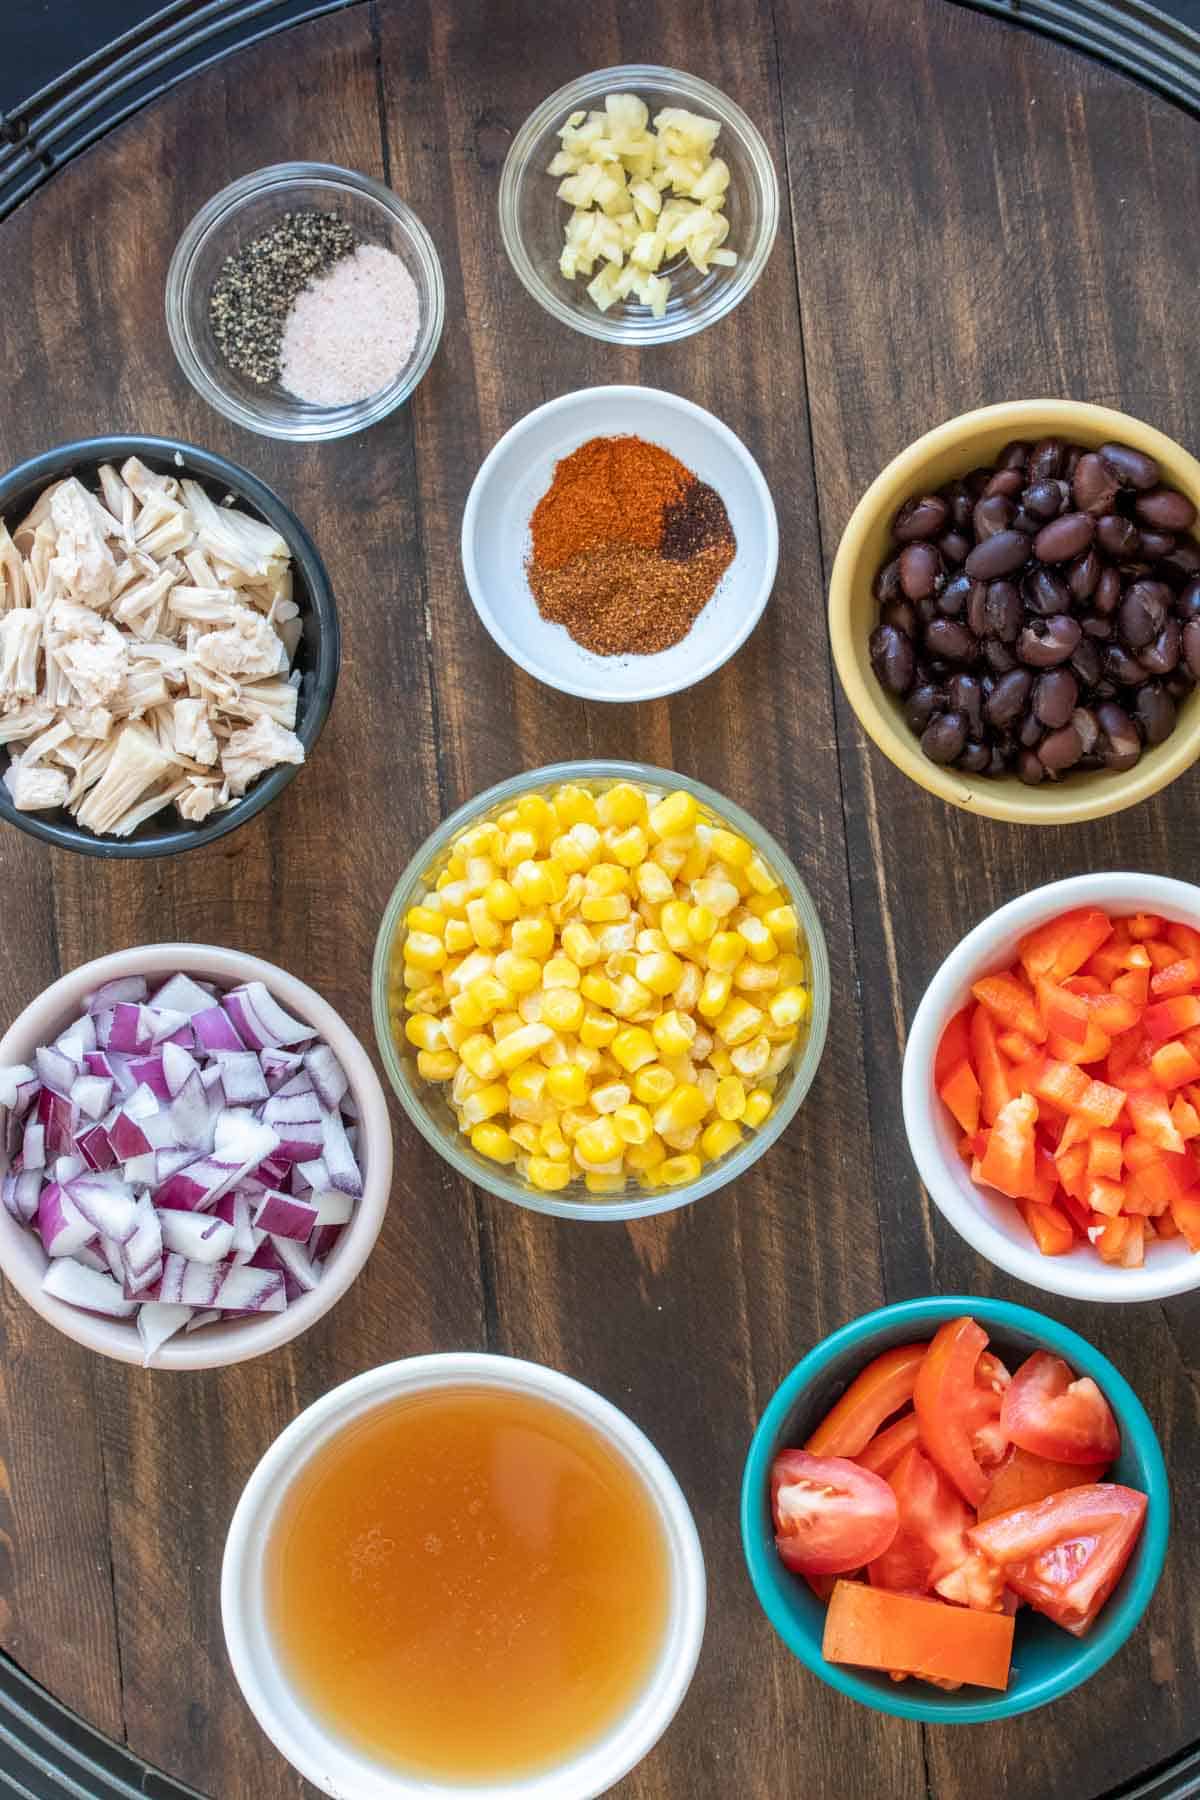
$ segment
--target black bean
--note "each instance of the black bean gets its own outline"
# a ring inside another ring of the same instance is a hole
[[[1170,532],[1189,531],[1196,518],[1196,507],[1184,495],[1169,487],[1158,486],[1138,493],[1134,508],[1137,518],[1145,524]]]
[[[1174,534],[1145,527],[1141,532],[1140,555],[1143,559],[1151,563],[1164,559],[1172,553],[1176,544],[1176,538]]]
[[[972,661],[979,652],[978,642],[962,623],[954,619],[936,618],[924,630],[924,645],[927,652],[931,655],[952,663],[966,663]]]
[[[1086,638],[1090,638],[1098,642],[1106,642],[1113,636],[1114,628],[1113,621],[1094,613],[1089,613],[1082,616],[1081,625]]]
[[[1008,468],[1025,469],[1029,456],[1030,448],[1029,443],[1014,439],[1003,447],[996,458],[996,466],[1001,469]]]
[[[1178,702],[1187,698],[1194,690],[1196,681],[1184,663],[1180,663],[1176,668],[1164,681],[1164,687],[1174,700]]]
[[[1042,439],[1033,446],[1028,458],[1027,467],[1030,480],[1058,478],[1062,474],[1066,447],[1061,439],[1051,437]]]
[[[946,485],[941,491],[941,495],[948,504],[950,520],[954,528],[965,531],[970,528],[974,504],[974,497],[962,481],[956,480]]]
[[[1042,617],[1068,613],[1071,608],[1071,597],[1067,584],[1056,574],[1047,568],[1036,568],[1025,579],[1023,590],[1028,608],[1034,613]]]
[[[1044,734],[1044,728],[1031,712],[1021,722],[1018,732],[1018,741],[1024,748],[1033,748],[1039,744]]]
[[[1100,678],[1103,666],[1102,653],[1096,641],[1088,635],[1085,621],[1084,628],[1084,635],[1070,661],[1071,669],[1081,683],[1087,688],[1092,687]]]
[[[988,583],[986,590],[985,610],[987,633],[1006,643],[1013,643],[1019,634],[1024,618],[1024,608],[1019,590],[1014,583],[1002,579]]]
[[[905,546],[899,557],[900,581],[904,592],[910,599],[919,600],[939,592],[945,578],[940,554],[933,545],[926,542],[914,542]]]
[[[966,532],[953,527],[941,535],[936,541],[938,547],[947,563],[957,565],[962,563],[972,547],[972,537]]]
[[[1126,561],[1132,559],[1136,554],[1140,544],[1140,534],[1134,522],[1120,514],[1110,513],[1098,518],[1095,529],[1096,541],[1100,549],[1113,560]]]
[[[902,631],[911,638],[916,638],[918,626],[917,613],[913,602],[902,597],[887,603],[881,608],[880,619],[881,624],[891,625]]]
[[[992,757],[991,749],[986,743],[969,740],[958,760],[957,766],[965,772],[972,774],[983,774],[988,772]]]
[[[1119,486],[1117,479],[1107,468],[1099,456],[1094,453],[1086,453],[1079,458],[1072,483],[1072,496],[1077,507],[1084,512],[1097,517],[1110,511],[1115,501]]]
[[[987,588],[982,582],[970,583],[970,590],[967,596],[965,612],[966,621],[970,630],[981,639],[988,634],[990,627],[987,602]]]
[[[1103,566],[1095,548],[1089,548],[1086,552],[1071,562],[1066,571],[1065,576],[1070,593],[1077,600],[1087,599],[1093,594],[1100,580]]]
[[[1200,618],[1192,618],[1184,626],[1182,636],[1182,649],[1187,669],[1193,678],[1200,681]]]
[[[1040,675],[1034,684],[1032,702],[1034,715],[1043,726],[1056,730],[1068,724],[1075,709],[1079,696],[1078,681],[1068,669],[1057,668]]]
[[[1062,514],[1042,527],[1033,541],[1035,554],[1044,562],[1055,563],[1068,561],[1081,554],[1090,547],[1095,531],[1095,523],[1088,514],[1076,511]]]
[[[1042,781],[1046,773],[1036,751],[1032,749],[1026,749],[1021,751],[1017,761],[1017,773],[1021,781],[1028,785],[1037,785]]]
[[[1096,707],[1096,718],[1102,734],[1099,747],[1104,766],[1114,772],[1123,772],[1136,764],[1141,754],[1141,742],[1134,724],[1123,708],[1110,700],[1105,700]]]
[[[1044,767],[1052,774],[1059,774],[1074,766],[1083,754],[1083,744],[1079,734],[1073,724],[1068,724],[1046,736],[1038,747],[1037,754]]]
[[[963,479],[964,485],[971,496],[972,506],[985,492],[995,473],[994,467],[979,466],[969,472]]]
[[[1179,663],[1181,652],[1181,627],[1176,619],[1168,618],[1154,642],[1139,653],[1139,661],[1148,672],[1157,676],[1170,675]]]
[[[912,639],[892,624],[879,624],[872,633],[869,642],[870,659],[875,676],[885,688],[894,695],[903,696],[911,687],[915,671],[915,655]]]
[[[951,578],[937,598],[937,608],[940,613],[948,617],[957,617],[962,615],[973,591],[978,590],[983,593],[982,584],[974,583],[963,573]]]
[[[1024,709],[1032,688],[1033,678],[1026,669],[1015,669],[1009,673],[1000,676],[986,702],[985,711],[988,722],[994,727],[1001,728],[1010,724],[1018,718]]]
[[[942,695],[935,684],[924,682],[912,689],[908,696],[905,707],[905,718],[910,730],[918,736],[923,731],[938,708]]]
[[[891,559],[883,565],[876,576],[873,588],[874,597],[882,604],[899,597],[901,593],[899,556]]]
[[[1029,540],[1020,532],[1007,529],[976,545],[966,560],[966,572],[973,578],[989,580],[1012,573],[1024,564],[1030,553]]]
[[[1185,623],[1200,616],[1200,579],[1192,579],[1177,596],[1174,603],[1176,613]]]
[[[1100,579],[1092,597],[1093,610],[1102,616],[1110,616],[1116,612],[1121,597],[1121,584],[1118,571],[1110,566],[1102,567]]]
[[[947,696],[950,709],[965,714],[969,735],[973,738],[981,738],[983,731],[983,719],[982,714],[983,692],[979,678],[968,673],[957,673],[947,682]]]
[[[947,526],[950,508],[943,496],[930,494],[911,498],[902,505],[893,520],[892,534],[895,541],[902,544],[936,538]]]
[[[1002,497],[1012,500],[1020,493],[1025,484],[1023,472],[1014,468],[998,469],[990,478],[983,491],[983,498]]]
[[[1105,465],[1123,486],[1137,490],[1146,490],[1155,486],[1159,479],[1159,467],[1154,459],[1130,446],[1120,443],[1106,443],[1100,447],[1098,455]]]
[[[915,604],[918,621],[920,626],[928,625],[939,613],[938,601],[936,595],[932,593],[918,600]]]
[[[1038,669],[1054,667],[1069,659],[1079,644],[1082,634],[1079,622],[1068,616],[1060,615],[1044,620],[1034,621],[1027,625],[1018,639],[1016,650],[1022,663]]]
[[[982,498],[976,505],[973,516],[973,527],[977,541],[982,542],[993,536],[1010,529],[1016,509],[1012,500],[1001,493]]]
[[[989,669],[999,677],[1017,668],[1017,660],[1010,648],[997,638],[988,638],[984,643],[984,656]]]
[[[1011,748],[997,743],[992,749],[988,772],[992,777],[1004,775],[1007,771],[1011,760]]]
[[[1121,645],[1115,642],[1108,645],[1104,653],[1104,672],[1108,677],[1121,686],[1138,686],[1144,681],[1146,672],[1138,661]]]
[[[1173,731],[1176,721],[1176,710],[1174,701],[1158,683],[1148,682],[1138,690],[1134,700],[1134,708],[1137,723],[1147,744],[1153,746],[1163,742]]]
[[[1079,734],[1084,754],[1089,756],[1096,749],[1100,735],[1100,729],[1095,713],[1088,707],[1078,707],[1073,714],[1071,722]]]
[[[1172,602],[1171,591],[1162,583],[1141,579],[1130,584],[1125,590],[1118,614],[1118,628],[1123,643],[1131,649],[1140,649],[1152,643],[1162,629]]]
[[[1013,517],[1012,528],[1031,538],[1035,537],[1042,525],[1042,521],[1022,507],[1018,508]]]
[[[966,720],[961,713],[947,712],[935,717],[927,727],[921,738],[921,746],[924,753],[932,762],[948,765],[956,760],[964,748],[967,732]]]
[[[1044,522],[1054,518],[1061,512],[1068,497],[1068,491],[1064,483],[1054,480],[1040,480],[1029,485],[1021,496],[1021,504],[1027,512]]]
[[[1083,453],[1080,446],[1068,445],[1063,463],[1062,478],[1070,484],[1073,480],[1080,458]]]
[[[1192,538],[1178,539],[1174,549],[1169,555],[1160,559],[1162,577],[1177,586],[1182,586],[1200,573],[1200,548]]]

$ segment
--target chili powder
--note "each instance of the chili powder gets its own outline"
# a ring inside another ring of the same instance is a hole
[[[599,655],[654,654],[680,641],[689,631],[733,559],[737,546],[721,496],[668,452],[633,435],[590,440],[556,466],[550,487],[532,513],[528,582],[543,618],[563,625],[579,644]]]

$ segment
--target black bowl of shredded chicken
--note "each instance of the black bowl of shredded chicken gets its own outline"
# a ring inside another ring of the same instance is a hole
[[[221,838],[269,805],[307,759],[327,718],[340,666],[340,632],[328,575],[312,541],[289,508],[259,479],[220,456],[171,439],[116,437],[67,444],[26,462],[0,479],[0,817],[56,846],[106,858],[168,856]]]

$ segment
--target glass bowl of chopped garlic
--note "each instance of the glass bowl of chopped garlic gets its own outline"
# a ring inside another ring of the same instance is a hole
[[[557,90],[526,120],[511,144],[501,179],[499,207],[503,241],[515,271],[529,292],[552,315],[578,331],[613,342],[647,344],[679,340],[716,322],[741,302],[755,284],[775,242],[779,212],[778,183],[762,134],[740,108],[711,85],[678,70],[650,65],[627,65],[598,71]]]
[[[599,761],[556,764],[503,781],[451,815],[419,850],[398,882],[380,926],[373,968],[373,1019],[383,1064],[404,1108],[424,1137],[462,1176],[496,1195],[544,1213],[579,1219],[643,1217],[693,1202],[743,1174],[787,1128],[810,1087],[824,1047],[830,1004],[829,964],[820,920],[804,883],[783,850],[750,816],[720,794],[680,774],[640,764]]]

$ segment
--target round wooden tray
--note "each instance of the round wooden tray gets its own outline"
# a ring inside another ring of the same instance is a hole
[[[561,1223],[510,1208],[460,1184],[395,1114],[398,1175],[379,1249],[331,1319],[281,1354],[209,1377],[149,1375],[84,1355],[0,1293],[0,1642],[11,1660],[0,1712],[0,1794],[54,1795],[44,1747],[72,1741],[65,1715],[11,1666],[151,1767],[128,1775],[119,1752],[74,1740],[74,1793],[178,1795],[177,1780],[213,1796],[275,1800],[307,1792],[253,1725],[224,1661],[216,1596],[223,1534],[240,1487],[269,1440],[303,1404],[359,1369],[422,1350],[481,1346],[552,1362],[623,1404],[669,1458],[697,1512],[712,1581],[709,1637],[689,1700],[660,1748],[619,1790],[634,1800],[766,1800],[801,1793],[858,1800],[1091,1800],[1103,1794],[1192,1793],[1200,1640],[1190,1578],[1200,1526],[1200,1310],[1188,1300],[1119,1310],[1046,1302],[1117,1361],[1152,1412],[1176,1483],[1175,1545],[1147,1620],[1115,1663],[1053,1710],[977,1731],[919,1728],[849,1706],[788,1658],[757,1609],[740,1561],[736,1492],[751,1427],[779,1378],[820,1335],[884,1300],[925,1292],[998,1292],[1041,1303],[975,1258],[926,1205],[903,1139],[898,1077],[905,1022],[942,955],[998,902],[1053,876],[1105,865],[1188,875],[1196,867],[1195,778],[1114,821],[1052,833],[1001,827],[938,806],[867,748],[832,679],[823,614],[825,571],[855,499],[885,461],[928,426],[976,404],[1020,395],[1069,394],[1122,407],[1195,445],[1197,127],[1187,112],[1084,56],[943,0],[732,0],[555,9],[528,0],[440,6],[381,0],[336,11],[222,59],[103,136],[0,224],[0,466],[74,436],[125,430],[174,432],[244,461],[291,501],[324,551],[339,599],[347,653],[336,706],[315,761],[268,814],[214,848],[165,864],[100,866],[3,834],[0,988],[10,1015],[64,969],[106,949],[176,936],[228,943],[271,957],[321,989],[369,1042],[370,946],[389,889],[411,850],[449,808],[512,771],[578,754],[631,756],[686,770],[745,804],[789,847],[823,914],[834,970],[834,1019],[821,1072],[798,1121],[745,1181],[686,1212],[624,1227]],[[761,460],[781,513],[781,574],[766,618],[734,662],[694,693],[637,710],[582,704],[530,683],[503,660],[479,627],[463,589],[456,539],[467,488],[482,456],[508,424],[552,394],[617,379],[683,391],[725,418]],[[753,297],[709,335],[638,357],[550,326],[514,279],[500,249],[495,194],[509,136],[543,96],[580,69],[641,59],[700,71],[740,102],[763,129],[791,197],[777,249]],[[292,156],[339,162],[390,181],[430,226],[445,266],[449,316],[440,354],[408,409],[361,438],[307,449],[245,436],[201,405],[173,365],[161,309],[165,266],[182,227],[206,197],[240,173]]]

